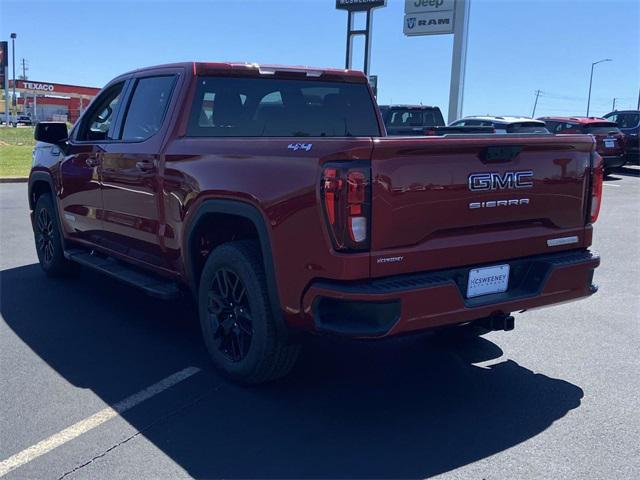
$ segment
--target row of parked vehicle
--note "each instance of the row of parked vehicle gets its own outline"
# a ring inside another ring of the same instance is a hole
[[[16,115],[9,115],[9,124],[14,127],[16,127],[19,125],[32,126],[34,123],[30,116],[22,114]],[[6,124],[6,117],[3,112],[0,116],[0,125]]]
[[[590,134],[595,137],[597,150],[604,160],[606,173],[629,162],[638,163],[640,156],[638,137],[640,126],[640,111],[636,110],[610,112],[603,117],[541,117],[536,119],[528,117],[508,116],[469,116],[455,121],[446,126],[440,109],[434,106],[412,105],[389,105],[380,107],[388,135],[398,136],[415,135],[431,135],[480,133],[497,134],[511,133]]]

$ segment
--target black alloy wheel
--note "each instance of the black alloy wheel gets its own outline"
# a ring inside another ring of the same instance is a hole
[[[53,221],[47,208],[42,208],[37,212],[36,227],[36,244],[38,249],[45,264],[51,264],[54,259],[54,237],[57,233],[54,227]]]
[[[233,362],[239,362],[246,357],[250,349],[253,333],[253,322],[246,288],[239,276],[231,270],[226,268],[221,268],[216,271],[208,292],[208,317],[212,326],[214,342],[218,350],[229,360]]]
[[[259,243],[253,240],[236,240],[217,246],[209,255],[203,267],[198,288],[198,309],[204,342],[216,368],[225,376],[239,383],[247,385],[268,382],[285,376],[294,366],[300,350],[300,344],[290,337],[285,325],[277,323],[275,312],[269,299],[268,284],[264,269],[264,262]]]

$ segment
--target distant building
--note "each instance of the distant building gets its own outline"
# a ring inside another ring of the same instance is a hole
[[[46,82],[31,80],[16,80],[17,106],[18,113],[31,115],[33,121],[66,121],[74,123],[101,89],[98,88]],[[13,81],[9,80],[9,95],[11,95],[13,87]],[[0,108],[4,109],[4,103]]]

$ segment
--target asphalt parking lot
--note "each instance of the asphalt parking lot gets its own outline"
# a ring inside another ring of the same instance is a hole
[[[430,477],[472,479],[553,478],[625,479],[640,478],[640,356],[640,169],[630,167],[606,180],[603,210],[595,231],[594,246],[603,256],[595,276],[601,290],[588,300],[517,315],[515,330],[454,343],[434,335],[371,343],[311,339],[291,377],[261,388],[242,388],[228,383],[210,368],[190,302],[164,303],[88,271],[71,280],[47,280],[37,263],[28,217],[25,184],[0,184],[0,461],[7,479],[218,478],[419,478]],[[22,465],[8,472],[6,459],[22,459]],[[94,416],[113,405],[112,415]],[[142,391],[131,403],[117,403]],[[52,437],[58,444],[41,442]]]

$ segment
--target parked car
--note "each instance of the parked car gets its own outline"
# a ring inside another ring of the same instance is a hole
[[[533,133],[540,134],[549,132],[543,122],[526,117],[506,116],[468,116],[461,119],[457,120],[449,124],[450,127],[493,127],[496,134],[515,133]]]
[[[428,133],[429,127],[436,127],[446,125],[439,107],[434,106],[412,105],[382,105],[380,109],[388,136],[409,136],[424,135]]]
[[[538,119],[545,122],[549,130],[555,134],[571,134],[580,133],[593,135],[596,140],[596,150],[604,159],[605,176],[616,168],[622,167],[627,161],[624,155],[625,141],[624,136],[615,122],[601,118],[595,117],[542,117]]]
[[[9,115],[9,122],[11,126],[23,125],[28,126],[32,126],[33,122],[30,116],[22,114],[18,115]],[[6,118],[3,114],[0,118],[0,124],[6,124]]]
[[[616,123],[618,127],[624,136],[624,144],[626,160],[631,163],[640,163],[640,146],[639,142],[640,128],[640,110],[626,110],[624,111],[616,111],[606,114],[603,118]]]
[[[471,334],[514,328],[512,313],[591,296],[596,290],[592,279],[600,258],[589,249],[602,195],[602,161],[595,151],[593,137],[513,134],[399,138],[385,136],[383,122],[363,72],[225,63],[184,63],[141,69],[117,77],[102,90],[69,133],[65,123],[45,122],[36,125],[35,140],[58,146],[62,155],[40,155],[29,176],[28,197],[39,263],[49,277],[73,273],[79,264],[102,272],[156,297],[172,299],[186,292],[197,304],[203,336],[214,364],[228,377],[243,383],[259,383],[285,375],[296,362],[302,333],[312,332],[371,339],[446,327]]]

